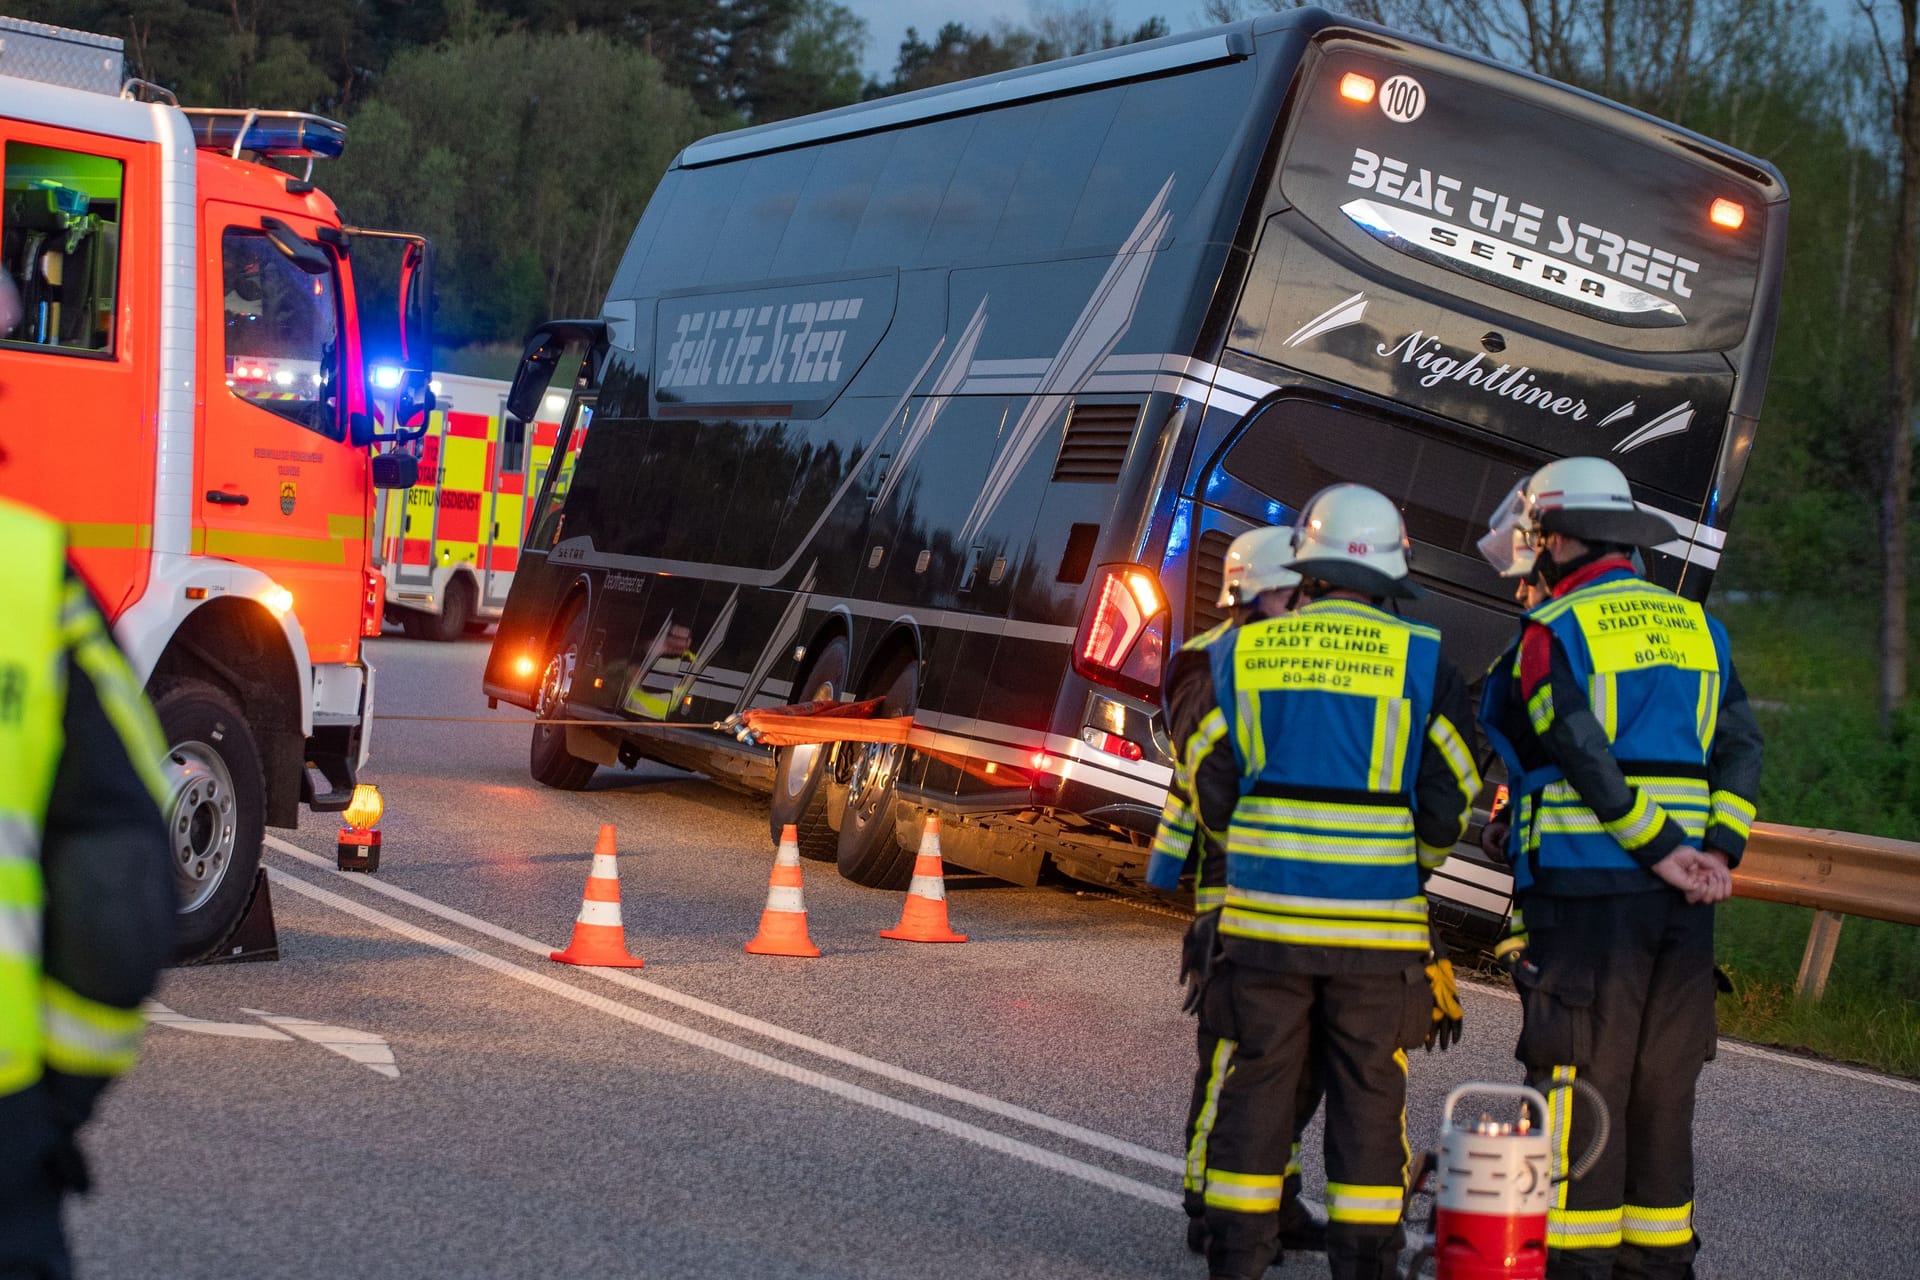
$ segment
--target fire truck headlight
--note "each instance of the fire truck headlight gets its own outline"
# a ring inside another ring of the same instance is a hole
[[[292,593],[283,586],[275,585],[266,590],[259,599],[277,620],[282,618],[293,609],[294,601]]]
[[[376,388],[382,390],[395,390],[401,385],[402,371],[398,366],[378,365],[371,370],[371,380]]]

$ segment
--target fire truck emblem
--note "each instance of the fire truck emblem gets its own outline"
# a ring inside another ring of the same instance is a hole
[[[291,516],[295,509],[297,494],[297,488],[294,482],[288,481],[282,483],[280,487],[279,504],[282,515]]]

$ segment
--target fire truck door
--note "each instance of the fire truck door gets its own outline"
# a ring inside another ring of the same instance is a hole
[[[269,607],[297,611],[311,658],[316,663],[352,661],[357,655],[370,503],[364,458],[347,443],[345,354],[348,349],[335,255],[312,238],[316,225],[290,215],[283,220],[243,206],[209,201],[202,233],[203,329],[201,442],[196,464],[194,550],[261,569],[289,594]]]
[[[482,607],[488,610],[504,608],[524,536],[527,505],[526,493],[533,429],[509,413],[502,397],[495,420],[498,426],[489,452],[491,464],[487,482],[484,536],[482,584]]]
[[[437,528],[441,451],[446,425],[445,411],[437,409],[431,416],[427,433],[417,442],[419,461],[419,483],[406,491],[403,498],[395,493],[386,528],[392,550],[387,571],[390,584],[396,588],[404,587],[423,598],[432,592],[435,561],[433,549]]]

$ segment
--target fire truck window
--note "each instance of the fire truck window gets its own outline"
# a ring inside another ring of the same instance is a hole
[[[20,320],[1,339],[72,353],[113,354],[124,165],[110,158],[10,141],[4,154],[4,207],[0,211],[0,249],[6,272],[21,300]]]
[[[236,397],[337,441],[345,437],[337,402],[340,324],[334,272],[310,276],[285,257],[262,232],[228,228],[222,238],[226,383]]]

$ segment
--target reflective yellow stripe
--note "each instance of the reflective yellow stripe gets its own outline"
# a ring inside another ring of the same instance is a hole
[[[1407,925],[1272,913],[1227,904],[1222,909],[1219,931],[1223,935],[1263,941],[1309,946],[1335,946],[1425,953],[1431,944],[1427,924]]]
[[[1617,1247],[1622,1241],[1622,1209],[1574,1210],[1554,1207],[1549,1209],[1547,1243],[1550,1249],[1588,1249]]]
[[[140,523],[91,522],[74,522],[66,526],[69,547],[76,549],[101,550],[145,550],[150,548],[152,525]]]
[[[195,528],[190,546],[194,553],[241,559],[279,560],[319,564],[344,564],[344,543],[341,539],[307,537],[292,535],[248,533],[230,530]]]
[[[1464,836],[1473,805],[1483,783],[1467,744],[1451,721],[1444,715],[1436,714],[1428,728],[1427,739],[1439,751],[1453,776],[1464,801],[1454,838],[1455,842]],[[1421,842],[1420,847],[1422,865],[1432,867],[1439,865],[1451,852],[1451,846],[1440,850]]]
[[[1300,1175],[1303,1171],[1300,1159],[1302,1144],[1296,1141],[1291,1144],[1288,1163],[1285,1168],[1285,1177],[1292,1177]]]
[[[1613,672],[1598,672],[1589,680],[1589,701],[1591,710],[1600,724],[1608,741],[1612,742],[1617,737],[1617,685]]]
[[[1423,841],[1416,841],[1418,863],[1423,869],[1430,870],[1438,868],[1452,855],[1453,846],[1432,846]]]
[[[1404,1198],[1404,1189],[1400,1186],[1370,1186],[1330,1182],[1326,1186],[1326,1204],[1329,1221],[1370,1224],[1393,1223],[1400,1219]]]
[[[1554,717],[1550,683],[1543,683],[1529,700],[1528,705],[1529,719],[1536,734],[1543,736],[1551,727]]]
[[[1228,850],[1230,854],[1259,857],[1283,857],[1299,861],[1331,864],[1389,867],[1412,865],[1418,861],[1411,841],[1399,850],[1371,850],[1355,846],[1352,837],[1250,832],[1236,826],[1229,831]]]
[[[43,976],[41,986],[45,1037],[44,1050],[47,1066],[71,1074],[97,1076],[116,1075],[130,1068],[136,1060],[145,1017],[138,1009],[130,1010],[116,1008],[86,999],[52,978]]]
[[[1567,1086],[1548,1091],[1550,1137],[1552,1145],[1551,1173],[1555,1186],[1554,1206],[1564,1211],[1570,1182],[1566,1176],[1571,1166],[1570,1151],[1572,1103],[1573,1092],[1570,1086],[1576,1075],[1577,1068],[1570,1065],[1552,1067],[1551,1078],[1552,1084]]]
[[[1189,1138],[1183,1186],[1187,1191],[1199,1191],[1206,1185],[1206,1157],[1209,1138],[1217,1116],[1219,1095],[1227,1076],[1236,1042],[1222,1038],[1217,1042],[1209,1061],[1209,1072],[1203,1092],[1202,1104],[1197,1114]]]
[[[1190,788],[1201,762],[1228,733],[1227,722],[1223,711],[1216,706],[1202,720],[1185,745],[1184,771]]]
[[[1237,822],[1299,826],[1349,833],[1362,836],[1389,838],[1409,836],[1413,830],[1412,814],[1403,807],[1350,804],[1255,795],[1243,797],[1238,804],[1235,817]]]
[[[1244,763],[1241,771],[1244,776],[1255,777],[1264,772],[1265,762],[1264,742],[1258,718],[1258,699],[1250,692],[1243,689],[1237,691],[1238,715],[1236,729],[1239,736],[1239,747]]]
[[[1367,900],[1295,896],[1230,886],[1225,891],[1227,904],[1277,914],[1387,922],[1422,921],[1427,919],[1427,900],[1423,897],[1400,899]]]
[[[1390,794],[1402,790],[1412,707],[1410,700],[1398,697],[1376,698],[1370,753],[1368,790]]]
[[[1717,824],[1730,828],[1744,841],[1751,835],[1751,825],[1757,815],[1755,806],[1736,794],[1726,790],[1718,790],[1711,793],[1712,820]]]
[[[1622,1216],[1622,1235],[1624,1242],[1647,1247],[1673,1247],[1687,1244],[1694,1236],[1691,1220],[1693,1201],[1670,1207],[1624,1206]]]
[[[1654,839],[1664,825],[1667,815],[1661,807],[1655,804],[1645,791],[1641,790],[1636,796],[1635,803],[1628,813],[1616,819],[1601,821],[1604,828],[1628,851],[1642,847]]]
[[[72,650],[73,660],[87,674],[103,712],[117,733],[133,767],[157,805],[164,811],[170,790],[160,765],[167,752],[166,740],[143,690],[138,686],[119,649],[103,631],[79,642]]]
[[[1219,908],[1224,904],[1226,891],[1224,887],[1215,887],[1197,886],[1195,892],[1195,903],[1196,911],[1201,913]]]
[[[1698,738],[1703,755],[1709,753],[1716,729],[1719,697],[1719,675],[1717,671],[1701,672],[1697,718]]]
[[[1278,1212],[1282,1198],[1284,1174],[1246,1174],[1209,1167],[1206,1171],[1204,1202],[1208,1207],[1243,1213]]]

